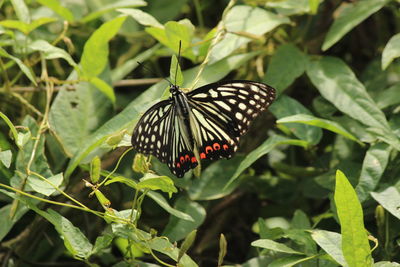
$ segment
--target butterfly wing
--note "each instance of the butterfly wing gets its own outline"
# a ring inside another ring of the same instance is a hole
[[[137,124],[133,132],[131,142],[134,149],[141,153],[155,156],[162,162],[167,164],[171,171],[178,177],[182,177],[184,173],[198,165],[193,153],[193,144],[191,144],[187,131],[187,127],[181,117],[177,116],[174,102],[171,100],[164,100],[151,107],[141,118]]]
[[[239,137],[247,132],[250,124],[256,116],[266,109],[275,100],[275,89],[265,84],[257,82],[241,80],[222,82],[215,83],[204,86],[190,92],[187,95],[191,109],[191,125],[194,136],[199,149],[200,158],[214,159],[223,157],[230,158],[237,148]]]

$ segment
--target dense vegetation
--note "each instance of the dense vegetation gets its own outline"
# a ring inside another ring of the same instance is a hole
[[[248,267],[263,266],[399,266],[400,196],[400,60],[400,4],[399,0],[246,0],[242,1],[132,0],[109,1],[105,0],[0,0],[0,206],[0,262],[5,266],[230,266],[237,264]],[[252,125],[250,132],[241,139],[240,148],[233,159],[207,162],[181,179],[174,177],[156,158],[140,155],[130,148],[130,137],[134,126],[142,114],[154,103],[168,96],[168,82],[162,76],[175,80],[176,57],[180,40],[182,44],[178,84],[190,89],[223,79],[245,79],[265,82],[277,89],[278,99]],[[138,61],[143,62],[146,68],[138,67]]]

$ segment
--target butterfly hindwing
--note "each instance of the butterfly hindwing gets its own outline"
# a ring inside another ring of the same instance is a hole
[[[170,100],[164,100],[151,107],[141,118],[137,124],[133,132],[131,142],[133,147],[140,153],[152,155],[156,157],[162,162],[167,164],[170,169],[176,176],[180,177],[191,168],[197,167],[197,162],[193,152],[193,146],[186,130],[183,120],[176,113],[175,103]]]

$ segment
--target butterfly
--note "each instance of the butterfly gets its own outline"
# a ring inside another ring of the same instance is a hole
[[[200,87],[185,94],[177,85],[170,84],[170,98],[159,102],[148,109],[140,119],[134,129],[131,141],[133,148],[141,153],[155,156],[162,162],[167,164],[172,173],[178,177],[182,177],[186,172],[198,166],[198,160],[206,159],[213,160],[224,158],[231,158],[237,149],[240,136],[246,133],[251,122],[275,100],[275,89],[263,83],[245,80],[233,80],[213,83]]]

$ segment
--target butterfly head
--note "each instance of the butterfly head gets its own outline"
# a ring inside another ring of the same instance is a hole
[[[179,90],[179,86],[174,84],[170,84],[170,93],[173,95],[177,94]]]

